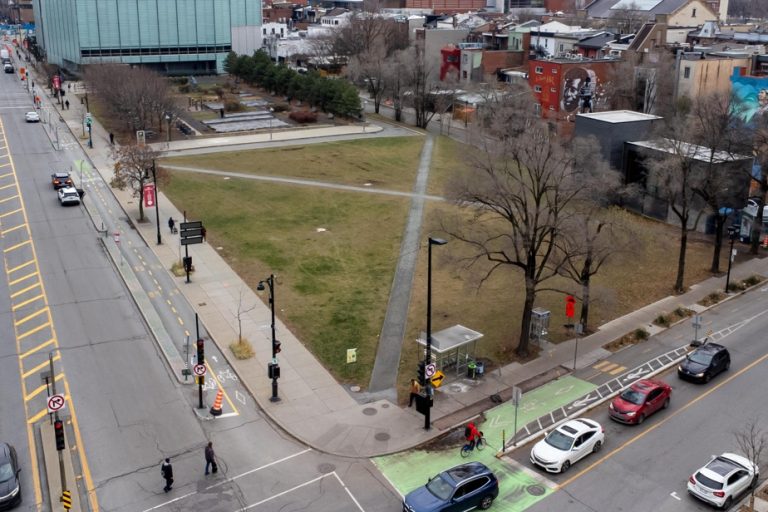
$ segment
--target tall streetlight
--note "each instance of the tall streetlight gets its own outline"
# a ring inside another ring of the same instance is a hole
[[[171,122],[172,118],[170,114],[171,113],[166,112],[165,115],[165,119],[167,122],[167,142],[169,143],[171,139]]]
[[[737,226],[728,226],[727,230],[730,241],[730,248],[728,256],[729,261],[728,262],[727,279],[726,277],[725,293],[727,294],[729,290],[730,275],[732,262],[734,258],[734,242],[737,236],[738,230]]]
[[[271,312],[271,327],[272,349],[272,359],[268,366],[268,376],[272,381],[272,395],[269,401],[276,402],[280,401],[278,394],[278,379],[280,375],[279,365],[277,359],[277,355],[281,350],[281,343],[276,339],[275,316],[274,274],[272,274],[265,279],[260,281],[257,286],[257,291],[263,291],[265,288],[264,282],[269,288],[269,301]]]
[[[157,240],[157,245],[161,245],[162,243],[160,225],[158,198],[159,192],[157,183],[156,168],[155,162],[153,159],[152,164],[152,173],[154,185],[154,198],[156,213]]]
[[[271,141],[273,137],[272,126],[272,122],[274,115],[274,108],[270,107],[269,110],[270,114],[269,121],[269,133],[270,141]]]
[[[426,343],[425,366],[431,363],[431,347],[432,343],[431,322],[432,273],[432,245],[445,245],[447,241],[443,239],[429,237],[428,242],[428,264],[427,287],[427,308],[426,331]],[[430,429],[430,415],[432,403],[433,390],[432,389],[431,380],[427,379],[426,384],[427,405],[426,410],[424,427],[426,431]]]

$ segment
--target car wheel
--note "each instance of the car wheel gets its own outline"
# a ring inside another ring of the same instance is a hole
[[[731,496],[729,496],[724,503],[722,507],[723,510],[725,510],[729,509],[732,504],[732,500],[733,501]]]
[[[492,505],[493,501],[493,496],[487,495],[485,496],[484,496],[479,505],[479,508],[483,510],[487,510]]]
[[[667,409],[669,407],[670,403],[670,398],[668,397],[663,404],[662,408],[665,409]]]
[[[561,469],[561,473],[565,473],[570,467],[571,465],[570,461],[567,460],[562,464]]]
[[[639,425],[643,423],[645,419],[646,418],[644,414],[641,414],[637,419],[637,420],[636,424]]]
[[[597,441],[593,447],[593,448],[592,452],[595,453],[599,452],[602,446],[602,442],[601,441]]]
[[[729,361],[727,361],[724,367],[724,370],[722,371],[728,371],[730,367],[731,361],[730,363],[730,359]]]
[[[710,375],[707,371],[704,375],[703,380],[704,383],[708,383],[710,380]]]

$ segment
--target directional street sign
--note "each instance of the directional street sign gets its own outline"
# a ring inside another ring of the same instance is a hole
[[[65,398],[63,394],[57,394],[49,397],[47,401],[48,412],[53,413],[62,409],[65,407]]]
[[[437,369],[435,363],[431,363],[425,366],[425,374],[427,378],[432,378],[436,373]]]
[[[206,366],[203,364],[198,364],[194,366],[193,370],[195,375],[198,376],[204,376],[206,373]]]
[[[433,387],[438,389],[441,385],[445,377],[442,371],[437,370],[433,376],[431,378],[431,382]]]

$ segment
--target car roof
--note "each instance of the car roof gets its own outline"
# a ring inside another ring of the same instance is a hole
[[[469,462],[471,463],[462,464],[451,468],[443,472],[443,476],[446,476],[456,485],[470,478],[481,475],[490,473],[491,472],[489,468],[480,462]]]
[[[67,187],[63,187],[59,189],[59,192],[62,193],[71,193],[78,194],[76,187],[68,186]]]
[[[67,172],[55,172],[53,173],[55,177],[69,177],[71,173]]]
[[[656,388],[662,387],[666,387],[665,383],[656,380],[650,379],[642,379],[632,384],[630,387],[633,390],[643,392],[647,392]]]
[[[9,444],[4,442],[0,442],[0,460],[6,460],[10,458],[10,454],[11,448]]]
[[[709,353],[713,354],[721,351],[726,350],[724,346],[718,344],[712,343],[708,343],[698,347],[694,352]]]
[[[588,419],[578,418],[566,422],[557,427],[556,429],[570,436],[578,436],[590,430],[598,429],[599,425],[598,423]]]

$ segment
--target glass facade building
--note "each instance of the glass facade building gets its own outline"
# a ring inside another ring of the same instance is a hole
[[[118,63],[143,65],[171,75],[188,74],[221,73],[226,56],[232,49],[240,54],[250,54],[261,46],[262,0],[33,0],[38,43],[44,49],[47,62],[69,69],[76,69],[83,65],[103,63]]]

